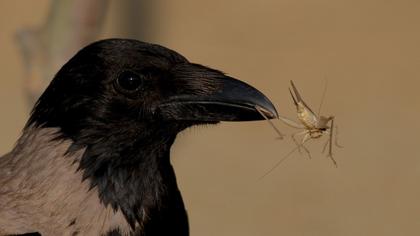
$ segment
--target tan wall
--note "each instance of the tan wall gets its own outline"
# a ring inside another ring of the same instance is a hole
[[[217,126],[192,128],[179,136],[172,154],[179,181],[190,216],[192,235],[210,236],[293,235],[420,235],[420,229],[420,156],[418,136],[420,129],[420,96],[418,91],[420,84],[420,2],[408,0],[390,1],[360,0],[349,1],[275,0],[256,1],[252,0],[212,1],[183,0],[169,1],[158,0],[154,41],[174,49],[196,62],[215,67],[252,84],[268,95],[277,106],[279,113],[294,118],[294,111],[287,89],[289,80],[294,80],[308,103],[317,109],[326,77],[329,82],[327,95],[323,110],[327,114],[335,114],[340,130],[340,141],[346,148],[334,152],[340,168],[334,168],[331,162],[320,153],[323,142],[317,141],[307,146],[312,150],[313,160],[295,154],[262,180],[257,179],[294,147],[291,142],[274,140],[274,134],[266,122],[226,123]],[[41,24],[46,16],[49,1],[0,1],[0,108],[1,112],[0,133],[0,153],[5,153],[11,148],[25,122],[27,110],[22,91],[22,64],[13,36],[15,31],[25,26]],[[115,24],[118,14],[118,1],[113,1],[103,37],[122,36]],[[294,131],[277,121],[282,131],[290,133]]]

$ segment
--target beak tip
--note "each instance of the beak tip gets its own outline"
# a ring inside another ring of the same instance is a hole
[[[267,104],[264,105],[266,106],[258,106],[258,107],[257,111],[262,112],[264,116],[265,117],[269,119],[278,119],[278,113],[274,105],[270,102]]]
[[[278,119],[279,118],[278,114],[276,110],[275,109],[273,113],[270,114],[272,115],[268,118],[273,119]]]
[[[272,119],[278,119],[279,117],[277,111],[273,114]]]
[[[274,105],[267,97],[266,100],[267,100],[265,105],[264,108],[265,111],[268,118],[269,117],[271,119],[278,119],[279,116],[275,106]]]

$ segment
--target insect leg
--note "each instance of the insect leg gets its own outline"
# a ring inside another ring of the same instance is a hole
[[[323,146],[322,153],[325,153],[327,147],[330,141],[329,137]],[[329,131],[327,131],[325,132],[329,134]]]
[[[255,106],[255,109],[259,112],[262,117],[267,120],[270,125],[274,130],[277,133],[278,137],[276,138],[280,139],[283,139],[284,137],[284,136],[280,131],[274,124],[263,112],[259,106]]]
[[[311,160],[312,157],[309,151],[304,145],[304,143],[311,139],[311,137],[309,131],[307,131],[307,132],[303,138],[301,143],[300,145],[305,151],[308,155]]]
[[[289,88],[289,92],[290,92],[294,102],[294,103],[297,108],[299,104],[303,104],[305,108],[309,110],[314,116],[316,116],[314,112],[312,110],[303,100],[296,87],[293,82],[294,81],[290,81],[293,91]]]
[[[291,137],[293,141],[296,145],[300,154],[301,154],[301,150],[300,148],[302,144],[299,144],[295,137],[297,135],[301,135],[306,134],[309,132],[306,130],[302,132],[293,133],[291,136]]]
[[[331,119],[331,127],[329,141],[329,151],[327,157],[329,157],[333,162],[335,166],[336,167],[337,167],[337,163],[335,159],[333,158],[332,147],[333,132],[334,124],[334,119],[335,118]]]
[[[282,121],[287,125],[294,128],[299,129],[305,129],[305,126],[302,124],[300,124],[296,122],[285,117],[279,116],[279,119]]]
[[[338,134],[339,130],[338,132],[338,127],[336,124],[335,129],[335,133],[336,131],[335,136],[335,146],[339,147],[340,148],[345,148],[343,146],[338,143]]]

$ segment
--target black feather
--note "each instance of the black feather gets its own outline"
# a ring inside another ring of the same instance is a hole
[[[154,104],[162,97],[172,93],[163,89],[170,89],[171,68],[178,64],[187,63],[186,59],[175,52],[160,46],[129,40],[116,39],[96,42],[82,50],[59,71],[50,85],[35,106],[27,126],[48,127],[59,127],[61,131],[57,139],[70,139],[74,142],[67,151],[70,154],[84,148],[86,149],[79,163],[79,171],[82,171],[84,179],[89,181],[91,188],[97,187],[101,202],[105,205],[110,205],[116,210],[121,210],[134,231],[140,226],[151,235],[158,235],[154,231],[163,231],[165,224],[170,226],[166,230],[179,231],[181,235],[187,235],[188,229],[187,218],[169,159],[170,148],[178,132],[193,124],[188,122],[163,122],[151,112]],[[121,73],[128,70],[141,74],[145,79],[143,93],[134,99],[121,94],[114,86],[115,79]],[[154,219],[157,224],[147,224],[148,219]],[[160,88],[155,88],[159,84],[166,84]],[[175,217],[174,223],[169,221]]]

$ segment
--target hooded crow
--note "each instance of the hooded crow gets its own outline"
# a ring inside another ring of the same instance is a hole
[[[31,116],[13,150],[0,159],[0,235],[10,235],[37,233],[46,236],[104,235],[189,236],[188,218],[170,161],[170,148],[179,132],[194,125],[213,124],[222,121],[246,121],[263,119],[254,106],[259,106],[268,118],[278,117],[275,107],[262,93],[249,85],[208,67],[191,63],[180,54],[161,46],[128,39],[109,39],[96,42],[82,49],[60,69],[33,109]]]

